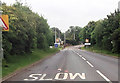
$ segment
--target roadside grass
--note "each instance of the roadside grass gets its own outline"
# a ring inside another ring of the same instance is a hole
[[[6,63],[7,65],[7,67],[4,66],[4,60],[3,62],[2,73],[2,77],[4,77],[19,69],[20,69],[33,63],[40,60],[41,59],[47,57],[45,56],[49,56],[59,51],[59,49],[52,48],[52,49],[45,50],[47,51],[37,49],[33,50],[34,51],[30,54],[31,53],[21,55],[17,55],[9,56],[8,62]]]
[[[62,46],[57,48],[60,50],[64,49],[63,48]]]
[[[104,55],[113,56],[117,58],[120,57],[120,54],[113,53],[110,51],[109,51],[95,47],[86,47],[88,48],[82,47],[81,49],[94,52],[97,53]]]

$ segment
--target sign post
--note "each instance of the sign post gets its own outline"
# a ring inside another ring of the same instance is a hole
[[[86,49],[88,45],[89,47],[91,44],[90,42],[89,44],[89,39],[85,39],[85,44],[84,44],[86,47]]]
[[[2,59],[4,58],[3,55],[2,41],[2,31],[9,31],[9,22],[8,15],[2,15],[2,11],[0,11],[0,83],[2,80]],[[1,5],[1,0],[0,2],[0,7]]]
[[[0,82],[2,82],[2,61],[3,55],[2,42],[2,27],[0,23]],[[0,17],[2,15],[2,11],[0,11]],[[1,6],[1,0],[0,2],[0,8]]]
[[[2,11],[0,11],[0,58],[2,62],[3,57],[4,59],[3,54],[2,41],[2,31],[9,31],[9,22],[8,15],[2,15]]]

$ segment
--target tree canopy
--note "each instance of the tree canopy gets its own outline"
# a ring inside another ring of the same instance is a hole
[[[47,22],[47,21],[43,16],[39,16],[38,14],[33,12],[28,6],[23,6],[22,3],[18,2],[17,2],[11,6],[7,6],[4,2],[2,5],[2,8],[3,14],[7,14],[9,17],[9,23],[10,31],[8,32],[3,32],[3,44],[4,54],[4,58],[6,59],[8,55],[16,55],[18,54],[29,53],[33,51],[31,50],[37,48],[42,49],[46,49],[50,46],[48,45],[52,45],[54,43],[53,41],[53,37],[51,29],[50,31],[50,27]]]
[[[96,21],[91,21],[84,27],[83,28],[79,27],[78,26],[78,30],[80,31],[76,32],[76,27],[74,26],[70,26],[70,30],[69,28],[66,32],[68,41],[69,40],[75,41],[72,43],[70,44],[76,44],[85,43],[85,39],[89,39],[89,40],[92,45],[92,46],[96,46],[96,47],[110,51],[117,53],[120,53],[120,12],[119,10],[115,10],[115,12],[110,14],[111,15],[107,15],[107,18],[102,19],[104,20],[99,20],[95,22]],[[75,37],[75,39],[76,40],[74,40],[73,35],[75,34],[76,39]],[[69,44],[70,42],[70,41],[68,42]],[[75,42],[78,41],[80,42]],[[79,33],[79,37],[78,35]]]

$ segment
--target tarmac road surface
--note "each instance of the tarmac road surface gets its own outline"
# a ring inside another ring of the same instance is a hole
[[[90,52],[83,50],[81,50],[76,47],[71,46],[71,47],[66,48],[58,53],[43,61],[42,62],[35,65],[25,70],[6,80],[7,81],[105,81],[107,83],[113,83],[113,81],[118,81],[118,59],[108,56],[104,56],[96,53]]]

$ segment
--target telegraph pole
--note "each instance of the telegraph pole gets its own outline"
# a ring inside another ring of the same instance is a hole
[[[59,39],[60,37],[60,29],[59,31]]]
[[[55,29],[55,44],[56,42],[56,27]]]
[[[74,32],[74,41],[75,39],[75,30]]]
[[[66,43],[66,34],[64,32],[64,47]]]
[[[118,3],[118,9],[120,12],[120,0]]]
[[[75,39],[75,28],[74,30],[74,41]]]

